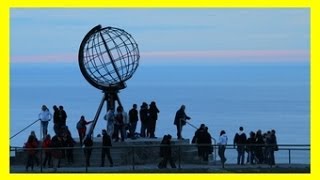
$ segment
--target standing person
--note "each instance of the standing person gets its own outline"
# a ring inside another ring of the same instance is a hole
[[[237,163],[239,166],[241,162],[241,165],[244,165],[245,153],[245,148],[247,147],[245,147],[247,140],[246,134],[242,131],[244,130],[243,127],[239,127],[239,132],[235,134],[234,141],[234,147],[237,146],[237,153],[238,151],[237,159]]]
[[[211,143],[212,145],[211,137],[210,133],[208,131],[208,127],[204,127],[204,129],[200,130],[198,134],[197,140],[198,148],[198,154],[204,161],[208,161],[208,155],[211,154]]]
[[[115,138],[114,136],[116,142],[119,141],[119,132],[121,136],[121,140],[124,141],[124,133],[125,133],[123,129],[124,129],[124,126],[122,109],[119,105],[117,108],[117,111],[115,115],[114,133]]]
[[[86,167],[89,167],[90,165],[90,159],[92,151],[93,141],[91,135],[87,135],[84,141],[84,146],[85,146],[84,150],[86,161]]]
[[[113,161],[110,153],[110,149],[112,145],[111,137],[110,136],[107,132],[107,131],[103,129],[102,132],[102,144],[103,148],[102,146],[101,157],[101,167],[104,167],[105,157],[106,154],[109,161],[110,165],[110,167],[113,167]]]
[[[46,105],[42,105],[41,110],[41,111],[38,116],[38,117],[41,122],[42,133],[42,137],[39,138],[45,138],[48,132],[48,126],[50,119],[51,121],[52,115]]]
[[[267,146],[266,149],[267,147],[267,152],[268,156],[267,161],[269,165],[275,165],[275,159],[274,152],[277,151],[278,151],[277,139],[275,133],[276,133],[274,129],[272,129],[270,133],[270,136],[268,137],[266,142]]]
[[[177,131],[177,135],[178,139],[183,139],[181,134],[182,132],[182,127],[186,124],[186,120],[190,120],[191,119],[190,117],[186,115],[185,110],[185,105],[182,105],[178,111],[176,113],[174,121],[174,125],[176,125]]]
[[[54,112],[53,113],[53,120],[54,126],[53,128],[56,136],[57,135],[60,133],[61,125],[60,114],[59,109],[55,104],[53,107]]]
[[[57,171],[57,167],[58,169],[60,166],[61,159],[64,157],[63,149],[62,149],[64,145],[63,146],[63,141],[61,136],[59,134],[52,137],[52,148],[53,148],[51,152],[52,152],[53,164],[54,171]]]
[[[91,121],[86,121],[84,116],[82,115],[79,121],[78,122],[76,127],[78,132],[80,144],[81,147],[83,144],[83,140],[85,136],[86,132],[86,125],[87,125],[93,122],[93,120]]]
[[[36,156],[38,145],[37,141],[36,141],[34,136],[33,135],[29,135],[27,142],[24,145],[24,147],[27,152],[27,159],[26,166],[25,168],[27,172],[28,170],[28,169],[30,166],[32,171],[34,167],[34,163],[36,160]]]
[[[107,133],[110,135],[108,136],[112,136],[114,133],[115,116],[114,112],[114,108],[112,106],[108,111],[106,115],[104,116],[104,120],[108,121],[107,122]]]
[[[129,112],[129,124],[130,122],[129,130],[131,139],[135,139],[135,133],[138,120],[138,117],[137,104],[133,104],[133,106],[131,110]]]
[[[69,165],[72,165],[74,160],[73,155],[73,148],[75,143],[76,143],[72,137],[72,136],[69,130],[66,131],[68,132],[63,133],[63,139],[64,147],[66,147],[65,153],[67,160],[67,161]]]
[[[123,129],[124,135],[124,139],[127,139],[127,137],[129,129],[129,121],[128,114],[124,109],[122,106],[120,106],[122,110],[122,114],[124,125]]]
[[[220,134],[218,142],[218,154],[220,158],[222,166],[224,169],[224,165],[227,159],[226,160],[225,153],[226,147],[228,139],[228,138],[225,131],[223,129],[220,133]]]
[[[265,144],[265,142],[262,135],[262,131],[260,129],[256,132],[255,141],[255,156],[257,159],[257,164],[261,164],[263,163],[265,158],[263,154],[263,147]]]
[[[42,148],[43,148],[45,153],[45,157],[43,163],[42,162],[43,167],[47,167],[46,166],[47,163],[49,168],[50,167],[52,166],[51,157],[51,149],[50,149],[52,146],[51,138],[50,134],[47,134],[42,144]]]
[[[248,144],[247,148],[248,154],[247,159],[247,163],[254,164],[254,162],[256,158],[255,159],[255,155],[256,145],[255,147],[256,141],[256,137],[254,136],[256,136],[254,132],[252,130],[249,135],[249,138],[247,140],[247,146]]]
[[[33,143],[37,145],[37,149],[39,147],[40,143],[40,142],[37,137],[35,133],[35,131],[31,131],[30,136],[32,136],[32,140],[35,142]],[[39,150],[35,150],[34,160],[35,160],[37,166],[39,166],[40,162],[38,155]]]
[[[59,109],[60,117],[62,128],[66,126],[67,115],[66,111],[65,111],[63,106],[61,105],[60,104]]]
[[[146,137],[146,131],[148,124],[149,115],[148,110],[148,104],[144,102],[143,102],[140,108],[139,114],[140,116],[141,125],[140,134],[141,137]]]
[[[149,110],[149,118],[148,129],[148,133],[150,138],[156,138],[155,134],[156,122],[158,118],[158,113],[160,112],[156,105],[155,101],[153,101],[150,103]]]
[[[162,160],[158,165],[158,168],[162,169],[167,167],[168,160],[172,168],[176,168],[176,166],[172,156],[171,144],[171,140],[172,136],[169,134],[164,136],[162,141],[161,144],[160,151],[160,155],[163,159]]]

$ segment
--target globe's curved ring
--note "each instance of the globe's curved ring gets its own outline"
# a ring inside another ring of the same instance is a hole
[[[99,89],[104,90],[117,89],[121,89],[125,87],[125,81],[132,77],[138,66],[140,57],[139,52],[138,45],[135,41],[132,36],[125,31],[121,29],[113,27],[108,27],[102,28],[101,25],[97,25],[88,32],[82,41],[79,49],[78,58],[80,68],[81,72],[85,78],[90,84]]]

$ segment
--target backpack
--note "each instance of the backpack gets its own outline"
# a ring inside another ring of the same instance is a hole
[[[125,122],[123,122],[123,117],[122,113],[117,113],[115,117],[117,123],[121,125]]]
[[[79,121],[78,122],[76,126],[77,129],[79,129],[83,128],[83,125],[81,124],[83,124],[81,120]]]

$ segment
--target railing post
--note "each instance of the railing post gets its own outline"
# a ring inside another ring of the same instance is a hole
[[[39,161],[40,165],[40,171],[42,174],[43,170],[43,166],[42,161],[43,163],[43,157],[42,159],[43,155],[43,151],[42,144],[41,142],[40,153],[40,161],[39,159],[40,163]]]
[[[135,170],[135,157],[134,159],[135,154],[133,153],[135,153],[134,148],[134,146],[132,146],[132,169]]]
[[[178,147],[179,149],[179,153],[178,158],[179,156],[179,162],[178,160],[179,164],[179,169],[181,169],[181,145],[180,142]]]
[[[287,150],[289,151],[289,163],[291,166],[291,149]]]

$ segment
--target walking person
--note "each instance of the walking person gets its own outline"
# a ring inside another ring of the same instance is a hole
[[[150,138],[156,138],[155,133],[156,126],[156,122],[158,118],[158,113],[160,112],[156,105],[155,101],[153,101],[150,103],[149,110],[149,117],[148,130],[148,134]]]
[[[234,147],[237,146],[237,153],[238,151],[237,159],[237,163],[239,166],[241,162],[241,165],[244,165],[245,153],[245,148],[247,147],[245,147],[247,140],[246,134],[242,131],[244,130],[243,127],[239,127],[239,132],[235,134],[234,141]]]
[[[93,121],[94,120],[90,121],[85,120],[85,116],[82,115],[80,118],[80,119],[77,123],[76,127],[78,132],[80,144],[81,147],[83,144],[83,140],[86,134],[86,128],[87,130],[86,125],[87,125],[93,122]]]
[[[176,168],[176,166],[172,156],[171,144],[171,140],[172,136],[169,134],[164,136],[162,142],[161,141],[160,153],[160,157],[162,157],[163,158],[159,164],[158,163],[158,168],[162,169],[167,167],[168,160],[172,168]]]
[[[226,160],[225,153],[226,147],[228,139],[228,138],[225,131],[223,129],[220,133],[219,139],[217,145],[218,143],[218,154],[220,158],[223,169],[225,164],[225,163],[227,159]]]
[[[112,166],[113,168],[113,162],[110,152],[110,148],[112,147],[112,143],[110,135],[108,134],[106,130],[103,129],[102,132],[102,144],[103,148],[102,146],[101,157],[101,167],[104,167],[105,157],[106,154],[108,159],[108,160],[111,168]]]
[[[174,125],[176,125],[177,131],[177,138],[179,139],[183,139],[181,133],[182,133],[182,129],[185,124],[186,124],[186,120],[190,120],[191,119],[190,117],[186,115],[185,110],[185,105],[182,105],[178,111],[176,113],[174,121]]]
[[[45,138],[48,133],[48,126],[49,122],[52,118],[52,115],[46,105],[42,105],[41,110],[41,111],[38,116],[38,118],[41,122],[42,135],[43,136],[39,138]]]

